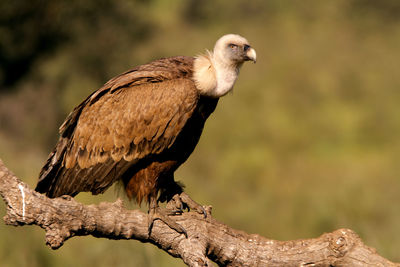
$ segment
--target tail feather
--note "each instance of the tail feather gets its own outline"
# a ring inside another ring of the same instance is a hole
[[[50,154],[45,164],[41,170],[39,175],[39,179],[37,185],[35,189],[38,192],[42,193],[46,193],[47,196],[52,197],[58,197],[54,193],[54,186],[60,171],[63,168],[62,165],[63,158],[67,147],[67,142],[66,138],[61,138],[57,144],[54,149]]]
[[[86,168],[81,168],[78,163],[70,168],[66,168],[63,163],[68,144],[68,138],[60,138],[60,139],[53,151],[49,156],[39,175],[39,180],[35,189],[37,192],[44,193],[49,197],[53,198],[65,195],[69,195],[74,196],[80,192],[92,192],[92,194],[99,194],[104,192],[109,187],[131,167],[136,162],[134,161],[129,162],[122,159],[116,163],[110,156],[105,162],[96,164]]]

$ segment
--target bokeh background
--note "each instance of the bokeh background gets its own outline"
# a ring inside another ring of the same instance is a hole
[[[394,261],[400,261],[400,20],[400,0],[342,0],[330,1],[308,0],[186,0],[119,1],[107,0],[90,1],[70,0],[0,1],[0,158],[23,180],[34,188],[40,168],[58,138],[58,128],[67,114],[89,94],[112,77],[134,66],[162,57],[178,55],[196,55],[212,48],[216,40],[225,33],[238,33],[246,37],[257,51],[258,64],[245,64],[233,92],[221,100],[215,113],[210,117],[198,147],[176,176],[185,183],[188,192],[197,202],[213,206],[213,214],[219,220],[235,228],[281,240],[315,237],[343,226],[355,230],[369,246],[375,247],[380,254]],[[45,247],[44,231],[36,227],[13,228],[0,223],[0,266],[184,266],[180,260],[171,257],[153,246],[135,241],[114,241],[89,237],[72,238],[57,252]],[[85,203],[115,200],[119,195],[111,188],[105,195],[94,197],[82,193],[76,198]],[[5,207],[0,203],[0,216],[5,215]],[[130,208],[138,208],[132,204],[126,204]]]

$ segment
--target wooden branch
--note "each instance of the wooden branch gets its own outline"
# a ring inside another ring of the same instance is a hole
[[[101,203],[97,205],[83,205],[70,197],[51,199],[31,189],[4,166],[0,159],[0,193],[7,206],[7,213],[4,219],[6,224],[15,226],[32,225],[38,225],[46,231],[46,243],[53,249],[60,248],[66,240],[74,236],[93,235],[91,236],[113,239],[133,239],[151,243],[175,257],[180,257],[188,266],[209,266],[212,260],[221,266],[399,266],[378,255],[375,250],[364,245],[356,233],[348,229],[340,229],[333,232],[324,234],[318,238],[289,241],[278,241],[265,238],[256,234],[250,234],[230,228],[214,219],[210,213],[206,220],[199,214],[192,212],[186,212],[173,218],[187,230],[188,238],[172,230],[162,222],[156,220],[150,237],[147,228],[147,214],[137,210],[126,210],[121,200],[111,203]]]

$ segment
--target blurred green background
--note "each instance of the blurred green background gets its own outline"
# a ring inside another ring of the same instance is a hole
[[[281,240],[315,237],[343,226],[355,230],[369,246],[375,247],[380,254],[394,261],[400,261],[400,138],[400,0],[343,0],[329,1],[307,0],[257,0],[253,1],[231,0],[125,1],[31,0],[31,1],[0,1],[0,156],[9,168],[32,187],[36,185],[37,175],[47,156],[58,138],[58,128],[67,114],[89,94],[110,78],[134,66],[157,58],[178,55],[196,55],[212,48],[216,40],[225,33],[238,33],[246,37],[257,51],[258,64],[245,64],[233,92],[221,100],[215,113],[210,117],[198,147],[188,161],[178,171],[176,177],[185,183],[187,192],[199,203],[213,206],[213,214],[219,220],[235,228]],[[6,266],[183,266],[182,261],[173,258],[153,246],[135,241],[114,241],[89,237],[72,238],[57,252],[45,247],[44,231],[36,227],[15,228],[0,223],[0,264]],[[111,188],[105,195],[94,197],[81,193],[77,198],[84,203],[114,200],[119,196]],[[0,203],[0,216],[5,215],[5,207]],[[130,208],[138,208],[132,204],[126,204]]]

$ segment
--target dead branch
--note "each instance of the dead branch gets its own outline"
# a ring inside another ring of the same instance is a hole
[[[15,226],[36,225],[46,230],[46,243],[53,249],[60,248],[66,240],[74,236],[91,235],[98,238],[121,239],[133,239],[151,243],[175,257],[180,257],[188,266],[209,266],[211,260],[222,266],[399,266],[378,255],[375,250],[364,245],[359,237],[354,231],[347,229],[340,229],[333,232],[324,234],[318,238],[289,241],[279,241],[268,239],[256,234],[250,234],[230,228],[214,219],[210,213],[206,220],[199,214],[192,212],[187,212],[176,217],[177,222],[187,230],[188,238],[172,230],[162,222],[156,221],[150,237],[147,228],[147,214],[137,210],[126,210],[121,200],[111,203],[102,203],[98,205],[83,205],[70,197],[51,199],[31,189],[4,166],[0,159],[0,193],[7,206],[7,213],[4,219],[6,224]]]

